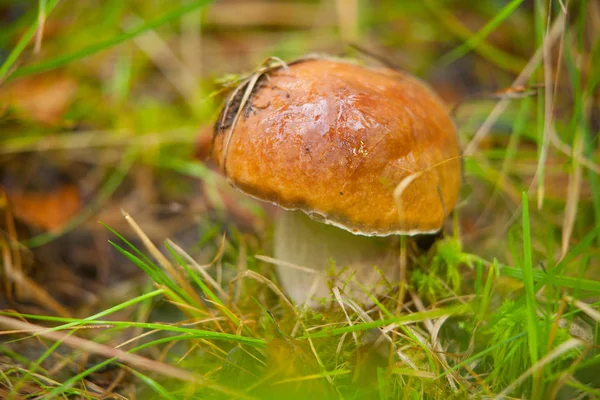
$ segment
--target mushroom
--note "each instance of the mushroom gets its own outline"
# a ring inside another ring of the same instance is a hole
[[[330,285],[342,286],[346,293],[363,302],[368,301],[365,289],[378,296],[390,288],[388,282],[397,282],[400,268],[397,248],[387,236],[437,233],[457,201],[461,179],[460,151],[455,127],[442,101],[425,83],[407,73],[385,68],[365,67],[345,60],[312,57],[261,69],[235,89],[222,111],[214,131],[213,154],[219,166],[233,186],[249,196],[278,205],[283,210],[275,217],[274,238],[274,257],[281,262],[276,266],[281,287],[295,303],[317,306],[319,298],[330,296]],[[345,285],[355,279],[360,285]],[[331,273],[332,264],[340,273]]]

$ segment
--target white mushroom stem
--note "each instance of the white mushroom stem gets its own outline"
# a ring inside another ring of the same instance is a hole
[[[276,266],[281,287],[290,298],[298,305],[306,304],[314,308],[321,304],[320,299],[331,300],[331,288],[335,286],[348,295],[362,303],[370,303],[369,298],[353,280],[357,281],[376,297],[391,291],[390,282],[397,283],[399,275],[398,251],[393,238],[387,237],[372,237],[355,235],[339,228],[315,221],[302,212],[281,210],[275,221],[274,256],[283,262]]]

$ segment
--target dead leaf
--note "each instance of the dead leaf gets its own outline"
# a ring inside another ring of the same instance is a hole
[[[77,91],[77,83],[71,78],[59,73],[53,72],[19,79],[6,85],[0,93],[0,109],[7,107],[13,108],[22,113],[24,117],[49,125],[58,124],[61,120],[67,108],[72,101]]]
[[[29,225],[49,231],[58,230],[63,226],[81,209],[82,203],[77,187],[69,184],[65,184],[50,192],[33,192],[7,193],[15,217]]]

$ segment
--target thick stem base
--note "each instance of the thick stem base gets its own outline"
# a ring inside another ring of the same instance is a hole
[[[275,221],[274,256],[279,260],[302,267],[302,269],[283,264],[276,265],[279,281],[285,293],[298,305],[306,303],[313,308],[319,306],[321,298],[332,299],[331,287],[336,287],[360,303],[371,303],[369,298],[354,280],[364,286],[369,292],[377,297],[390,291],[389,282],[397,283],[400,273],[399,268],[398,245],[394,246],[395,238],[383,237],[371,237],[355,235],[341,229],[315,221],[300,211],[282,211]]]

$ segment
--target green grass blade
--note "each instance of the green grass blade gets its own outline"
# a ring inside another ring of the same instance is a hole
[[[196,161],[192,161],[175,157],[159,157],[153,164],[159,167],[168,168],[181,174],[211,182],[215,180],[215,173],[203,163]]]
[[[484,39],[480,39],[476,47],[473,48],[477,53],[497,66],[505,70],[519,74],[525,65],[525,61],[509,53],[503,51],[486,42]],[[440,3],[429,0],[425,0],[423,3],[438,19],[446,27],[449,32],[461,40],[468,41],[474,34],[456,17],[450,12],[441,7]]]
[[[468,313],[472,310],[469,305],[462,305],[444,309],[437,309],[405,315],[398,317],[391,318],[347,326],[339,328],[328,329],[323,329],[322,331],[299,337],[300,338],[305,339],[308,337],[312,338],[325,337],[340,335],[345,333],[358,332],[393,324],[402,324],[412,322],[418,322],[430,319],[434,319],[449,315],[460,315]]]
[[[495,258],[493,262],[489,267],[487,276],[480,297],[478,294],[478,301],[477,316],[476,321],[481,321],[485,318],[492,296],[492,289],[495,276],[496,277],[499,266],[498,262]]]
[[[600,228],[600,179],[597,173],[591,170],[588,170],[588,176],[592,198],[592,201],[594,213],[595,225]],[[584,153],[587,158],[592,159],[596,150],[593,141],[593,135],[588,126],[584,126],[584,131],[585,149]],[[595,245],[600,246],[600,239],[599,237]]]
[[[163,399],[176,400],[176,397],[172,396],[164,387],[154,380],[138,371],[132,368],[124,366],[127,370],[133,374],[144,383],[148,386],[155,392]]]
[[[45,394],[43,398],[46,400],[52,399],[62,394],[66,391],[73,387],[77,382],[83,379],[89,375],[103,368],[116,360],[115,358],[111,358],[104,361],[73,376],[51,391],[49,393]]]
[[[539,284],[544,285],[551,284],[561,288],[566,288],[580,290],[590,292],[591,295],[600,295],[600,282],[581,278],[556,275],[550,270],[548,273],[541,271],[533,271],[532,277],[536,284],[536,289],[539,289]],[[508,266],[501,266],[501,275],[521,280],[524,280],[525,274],[522,269]]]
[[[38,73],[54,69],[84,58],[92,55],[132,39],[141,34],[150,30],[155,29],[169,22],[180,18],[184,15],[210,4],[213,0],[194,0],[166,13],[155,20],[143,23],[136,27],[124,33],[84,48],[71,54],[60,56],[31,66],[20,68],[8,77],[10,79]]]
[[[193,333],[165,337],[144,343],[130,350],[130,352],[134,352],[161,344],[174,342],[182,340],[187,341],[194,339],[202,339],[219,340],[241,344],[245,344],[261,348],[266,347],[266,341],[260,339],[250,338],[232,334],[226,334],[218,332],[204,331],[197,330]]]
[[[508,4],[489,22],[477,32],[471,35],[469,39],[464,42],[459,46],[445,54],[440,59],[440,63],[444,64],[449,64],[465,55],[470,51],[474,49],[491,33],[520,6],[523,0],[513,0]]]
[[[91,317],[84,319],[42,316],[7,312],[2,312],[1,315],[16,317],[24,317],[28,319],[49,321],[62,322],[67,322],[66,324],[50,328],[46,331],[54,331],[68,329],[79,326],[102,325],[111,325],[117,328],[123,329],[132,328],[139,328],[174,333],[181,333],[180,337],[198,338],[231,342],[250,345],[257,347],[263,347],[267,344],[265,340],[256,338],[243,336],[236,334],[217,332],[194,328],[189,328],[176,325],[157,323],[107,320],[91,319]]]
[[[440,379],[448,374],[458,370],[463,366],[467,366],[475,361],[482,359],[486,356],[491,353],[498,348],[521,338],[526,335],[526,332],[522,332],[501,342],[492,345],[487,347],[481,351],[474,355],[466,359],[446,370],[441,373],[437,378]]]
[[[100,318],[114,313],[164,293],[164,289],[159,289],[148,293],[147,293],[129,300],[90,316],[82,319],[72,319],[49,316],[41,316],[30,314],[25,314],[6,312],[0,312],[0,315],[3,315],[17,317],[24,317],[30,319],[40,319],[48,321],[60,321],[72,320],[69,323],[55,327],[48,328],[48,332],[68,329],[87,324],[85,323],[93,322]]]
[[[146,265],[155,269],[160,269],[160,267],[156,264],[146,254],[141,251],[122,235],[107,225],[100,221],[99,223],[113,234],[123,242],[137,255],[139,259],[143,261]]]
[[[523,191],[522,196],[523,251],[523,278],[525,289],[525,293],[527,309],[528,335],[528,341],[531,363],[533,366],[539,359],[539,347],[538,328],[536,306],[535,291],[533,275],[531,237],[529,207],[527,193]]]
[[[237,326],[239,326],[240,322],[239,318],[232,313],[225,305],[204,282],[200,278],[195,272],[191,270],[187,264],[174,250],[166,241],[165,245],[167,249],[178,263],[184,268],[186,272],[198,286],[207,297],[216,304],[221,311]]]
[[[28,367],[26,371],[20,379],[14,384],[13,391],[17,393],[19,392],[19,388],[26,384],[28,379],[35,373],[38,371],[42,363],[50,356],[51,356],[62,343],[62,341],[56,341],[49,347],[46,350],[43,354]],[[73,330],[71,334],[74,332]]]
[[[168,288],[168,292],[166,292],[167,297],[171,297],[172,300],[186,304],[198,306],[192,298],[165,273],[162,268],[150,266],[133,254],[117,245],[113,241],[108,242],[118,251],[143,271],[155,282]]]
[[[592,243],[596,238],[600,237],[600,225],[593,228],[594,229],[584,236],[584,237],[578,244],[571,248],[563,258],[557,264],[554,268],[552,272],[561,273],[563,269],[577,257],[585,252],[590,250]]]
[[[4,79],[19,57],[34,36],[38,27],[39,21],[36,15],[36,19],[25,33],[0,67],[0,82]],[[51,0],[47,5],[46,3],[45,12],[46,17],[53,10],[60,0]]]

